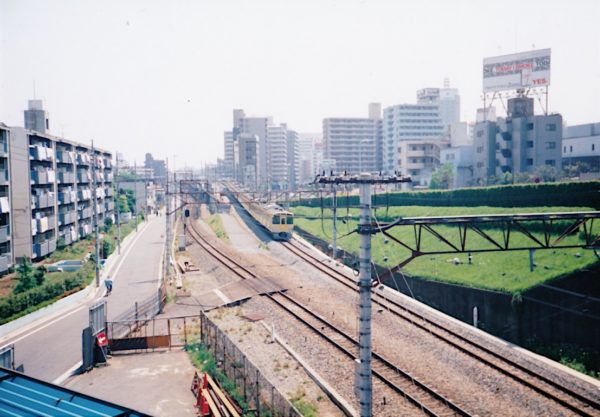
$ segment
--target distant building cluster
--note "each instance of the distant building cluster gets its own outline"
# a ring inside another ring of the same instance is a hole
[[[427,188],[440,184],[436,176],[442,168],[450,175],[442,189],[494,184],[547,180],[566,175],[583,179],[600,177],[600,123],[566,127],[561,114],[534,114],[534,99],[523,89],[519,89],[505,102],[506,117],[496,117],[496,107],[490,106],[478,109],[475,122],[460,121],[460,96],[457,88],[450,88],[447,79],[443,88],[425,88],[417,91],[415,103],[401,103],[382,108],[381,103],[369,103],[367,117],[327,117],[322,120],[322,132],[313,134],[296,132],[284,124],[275,124],[271,117],[246,117],[244,110],[233,110],[233,127],[224,134],[224,159],[218,162],[218,171],[222,177],[236,180],[248,188],[258,190],[294,190],[312,181],[316,175],[323,172],[350,173],[369,172],[398,173],[412,177],[411,188]]]
[[[98,224],[103,225],[107,218],[114,222],[113,175],[112,154],[100,148],[92,148],[91,143],[76,142],[49,134],[49,115],[43,108],[41,100],[29,100],[29,108],[25,112],[25,127],[11,127],[0,122],[0,273],[4,273],[20,258],[40,259],[52,253],[61,245],[68,245],[92,234],[94,210],[98,213]]]

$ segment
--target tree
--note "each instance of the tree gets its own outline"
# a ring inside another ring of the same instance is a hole
[[[451,187],[454,181],[453,165],[451,163],[447,163],[440,166],[433,172],[430,184],[430,189],[447,189]]]
[[[28,257],[23,257],[19,263],[16,270],[17,270],[18,280],[19,281],[14,290],[15,293],[19,293],[24,292],[36,286],[36,282],[33,274],[33,270],[32,265]]]
[[[107,233],[108,233],[113,225],[113,219],[110,217],[106,217],[104,220],[104,232]]]
[[[544,182],[555,182],[561,178],[561,172],[556,168],[552,166],[548,165],[541,165],[535,168],[534,175],[535,177]]]
[[[34,270],[33,275],[34,278],[37,286],[38,286],[42,285],[45,279],[45,275],[46,269],[44,266],[40,266]]]

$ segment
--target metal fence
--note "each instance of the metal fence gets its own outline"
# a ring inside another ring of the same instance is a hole
[[[230,380],[234,382],[244,400],[256,416],[291,417],[302,417],[302,415],[281,392],[262,375],[259,370],[243,353],[215,323],[203,312],[200,317],[200,341],[213,355],[220,371]]]
[[[161,312],[164,306],[166,299],[166,290],[165,283],[162,282],[157,292],[144,300],[135,302],[131,307],[116,317],[112,320],[111,337],[118,338],[124,337],[130,333],[133,329],[137,329],[143,326],[150,320]]]
[[[14,354],[14,345],[9,345],[4,347],[0,348],[0,366],[11,370],[15,369]]]
[[[113,352],[129,350],[150,350],[166,348],[183,347],[187,345],[190,341],[197,341],[199,336],[200,324],[200,316],[193,316],[177,317],[114,321],[107,323],[107,330],[109,342],[109,349]]]

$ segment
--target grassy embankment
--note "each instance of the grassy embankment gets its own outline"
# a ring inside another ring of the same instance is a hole
[[[223,225],[221,218],[219,214],[210,215],[206,221],[218,238],[222,240],[227,243],[230,243],[230,239]]]
[[[428,255],[417,258],[403,268],[406,273],[426,279],[435,280],[468,286],[512,293],[520,292],[542,283],[593,265],[598,260],[592,251],[581,249],[557,249],[555,250],[537,250],[534,256],[535,270],[530,273],[528,251],[484,253],[474,253],[472,266],[467,263],[467,254]],[[515,208],[493,207],[450,207],[404,206],[388,208],[387,218],[484,214],[525,213],[582,211],[593,210],[587,207],[523,207]],[[320,221],[321,209],[299,206],[294,208],[296,227],[327,241],[331,241],[332,220],[330,210],[325,209],[323,213],[326,220]],[[373,262],[383,266],[393,266],[410,256],[410,252],[393,241],[385,244],[383,235],[379,234],[372,237]],[[347,251],[357,254],[359,249],[359,238],[356,233],[341,237],[357,227],[358,210],[352,208],[349,213],[353,217],[344,224],[340,219],[348,214],[342,207],[338,212],[338,245]],[[413,227],[395,227],[390,233],[402,241],[413,244],[415,240]],[[444,250],[449,248],[431,234],[423,232],[423,248]],[[456,245],[459,241],[458,229],[450,226],[437,226],[434,228]],[[492,244],[476,234],[470,232],[468,237],[470,244],[482,248],[493,248]],[[513,244],[531,244],[530,239],[520,233],[512,231]],[[379,209],[374,214],[378,221],[384,221],[386,213],[384,209]],[[498,230],[489,230],[490,234],[502,242],[502,232]],[[580,242],[578,234],[565,238],[564,242]],[[455,266],[452,262],[454,258],[460,258],[461,264]],[[539,239],[542,233],[534,233]]]

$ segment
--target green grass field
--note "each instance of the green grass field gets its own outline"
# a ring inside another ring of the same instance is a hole
[[[521,251],[485,253],[474,253],[472,265],[467,264],[467,254],[426,255],[417,258],[404,267],[403,271],[413,276],[463,285],[512,293],[522,291],[542,283],[593,265],[599,260],[592,251],[580,249],[535,250],[534,261],[537,266],[532,273],[529,268],[529,251]],[[538,207],[516,208],[486,207],[447,207],[405,206],[378,210],[373,215],[379,222],[397,217],[445,216],[456,215],[588,211],[593,209],[585,207]],[[320,208],[295,207],[293,210],[296,216],[295,222],[297,227],[313,235],[330,242],[332,226],[331,220],[320,220],[321,212]],[[410,256],[410,252],[392,240],[385,244],[383,234],[373,235],[372,248],[374,262],[381,266],[394,266]],[[347,210],[343,208],[338,210],[338,218],[351,215],[353,220],[338,221],[338,245],[345,250],[357,254],[359,247],[359,236],[355,233],[344,236],[356,228],[358,216],[358,209]],[[390,233],[404,242],[414,244],[413,227],[395,227]],[[459,242],[457,229],[449,226],[436,226],[435,230],[454,243]],[[424,233],[423,240],[424,248],[439,250],[448,248],[432,235]],[[469,235],[469,242],[480,248],[492,248],[492,244],[474,233]],[[520,233],[512,234],[512,245],[527,245],[531,240]],[[579,242],[579,235],[573,235],[566,238],[564,242]],[[487,230],[494,237],[501,238],[501,230]],[[324,218],[331,217],[331,210],[323,210]],[[453,262],[453,258],[459,258],[462,263],[456,266]]]

